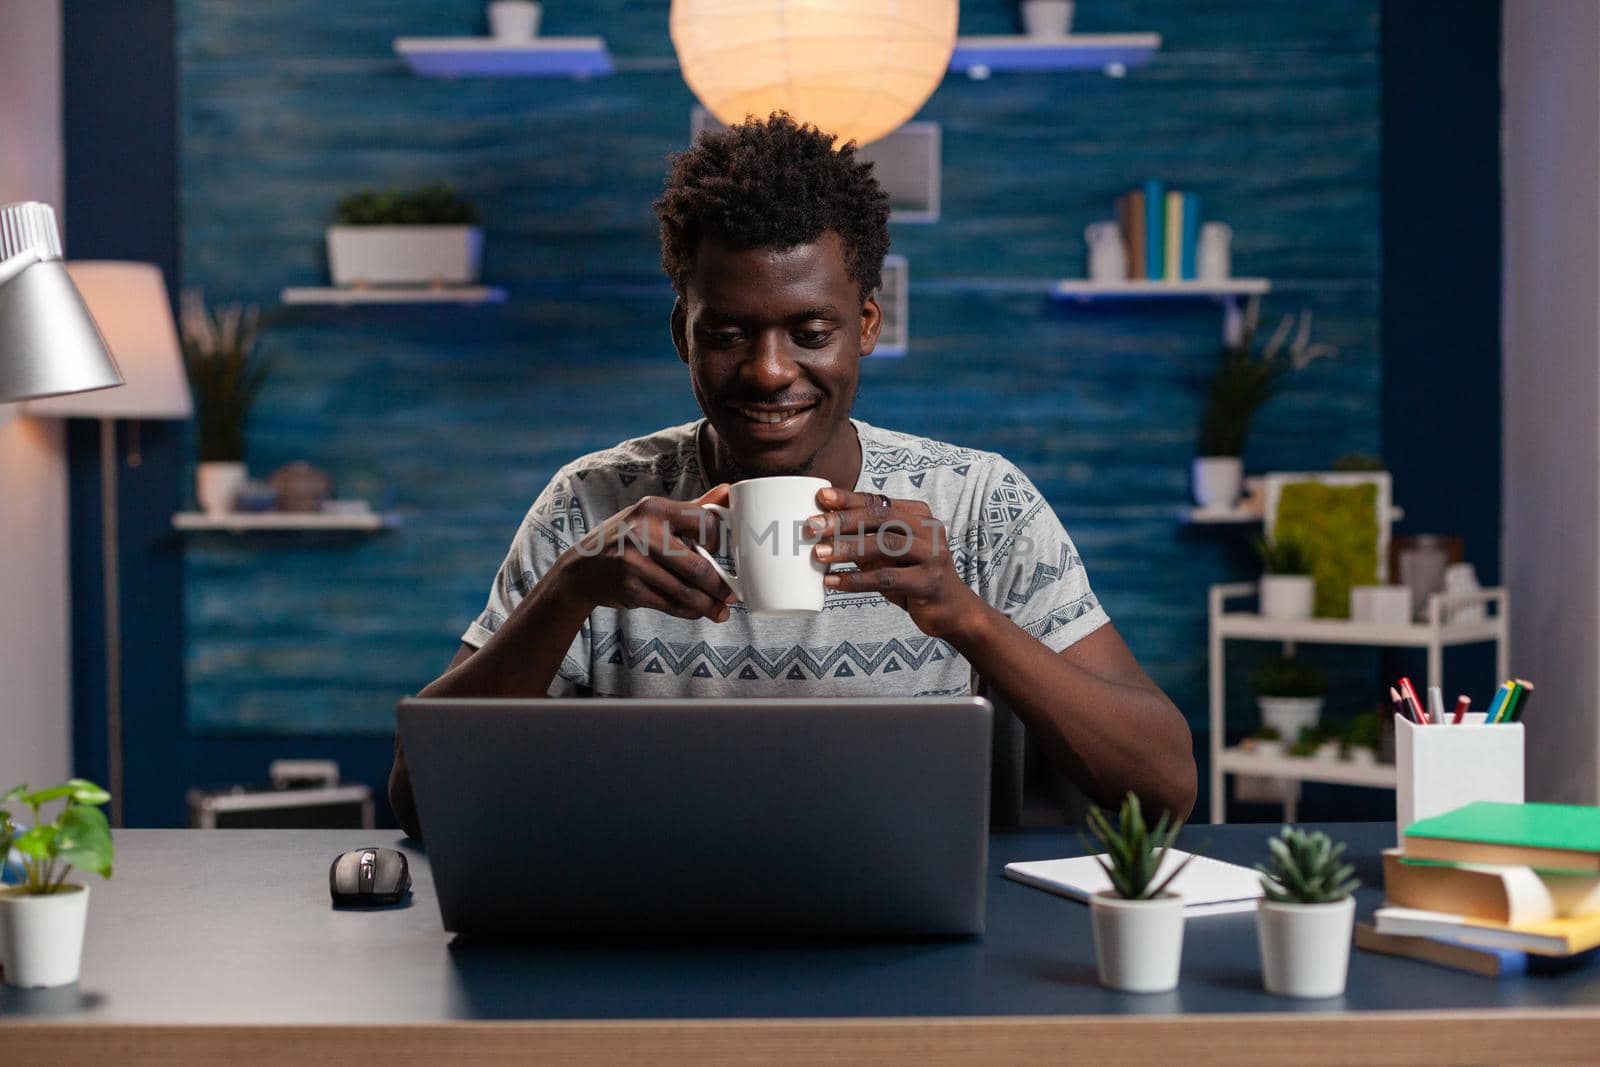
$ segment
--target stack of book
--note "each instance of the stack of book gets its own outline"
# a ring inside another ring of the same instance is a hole
[[[1115,203],[1117,220],[1126,245],[1130,279],[1178,281],[1197,278],[1197,249],[1200,224],[1200,202],[1197,194],[1165,189],[1161,181],[1151,180],[1117,198]]]
[[[1493,976],[1563,968],[1592,961],[1600,941],[1600,809],[1582,806],[1478,802],[1411,824],[1404,833],[1402,847],[1383,853],[1386,904],[1376,911],[1373,924],[1357,924],[1356,946]]]

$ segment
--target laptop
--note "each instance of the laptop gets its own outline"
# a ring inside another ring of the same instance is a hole
[[[834,700],[802,699],[406,699],[396,712],[444,925],[460,934],[584,934],[972,935],[983,932],[993,707],[983,697]]]

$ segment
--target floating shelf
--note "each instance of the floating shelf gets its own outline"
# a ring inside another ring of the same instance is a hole
[[[1205,509],[1197,507],[1185,507],[1178,510],[1179,521],[1186,524],[1196,525],[1252,524],[1261,523],[1265,517],[1262,512],[1240,508],[1222,509]],[[1395,523],[1401,521],[1405,515],[1404,509],[1393,505],[1390,509],[1390,522]]]
[[[284,304],[307,305],[412,304],[437,303],[479,304],[502,303],[506,298],[506,290],[496,287],[472,286],[419,286],[414,288],[392,287],[285,287],[279,295]]]
[[[1145,65],[1162,44],[1161,35],[1154,33],[1081,34],[1050,38],[1031,37],[1026,35],[958,37],[949,68],[979,79],[999,71],[1045,71],[1097,69],[1118,77],[1128,69]]]
[[[552,37],[513,42],[487,37],[464,37],[460,38],[396,38],[393,48],[416,75],[427,77],[588,77],[614,74],[615,67],[603,37]]]
[[[1392,789],[1396,787],[1397,776],[1395,765],[1382,763],[1362,764],[1340,759],[1263,754],[1238,747],[1224,749],[1217,760],[1224,772],[1295,781],[1308,781]]]
[[[375,532],[399,527],[403,523],[399,514],[374,512],[359,514],[273,512],[236,512],[218,516],[202,513],[186,512],[173,515],[172,523],[175,530],[188,532],[217,531],[236,533],[309,531],[330,532]]]
[[[1052,288],[1052,296],[1080,301],[1146,299],[1222,299],[1265,294],[1271,291],[1270,279],[1263,278],[1233,278],[1223,281],[1187,280],[1183,281],[1137,280],[1098,282],[1080,279],[1069,279],[1056,282]]]

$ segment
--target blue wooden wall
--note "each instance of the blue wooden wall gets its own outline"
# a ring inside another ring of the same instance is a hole
[[[668,154],[686,142],[692,98],[670,59],[665,0],[549,1],[545,33],[605,35],[623,70],[608,79],[439,81],[411,77],[389,49],[394,36],[482,33],[480,0],[177,1],[179,195],[182,283],[282,312],[264,343],[276,366],[248,438],[255,472],[304,457],[334,472],[341,490],[405,512],[404,529],[365,539],[195,537],[185,550],[187,707],[191,729],[208,733],[387,733],[395,699],[435,677],[478,608],[521,515],[551,473],[571,457],[697,413],[665,331],[671,292],[660,278],[651,208]],[[908,358],[868,362],[856,413],[875,423],[1004,452],[1041,484],[1077,541],[1096,589],[1137,655],[1198,726],[1205,718],[1205,586],[1250,573],[1236,538],[1178,528],[1173,515],[1186,498],[1201,377],[1215,360],[1220,316],[1213,305],[1056,306],[1042,295],[1049,279],[1082,273],[1082,227],[1107,215],[1113,195],[1151,175],[1200,193],[1207,216],[1233,225],[1236,273],[1272,277],[1269,313],[1313,308],[1319,337],[1342,351],[1298,376],[1262,416],[1246,459],[1251,469],[1322,467],[1341,453],[1380,450],[1378,3],[1304,4],[1259,0],[1080,0],[1082,31],[1160,31],[1166,44],[1150,65],[1116,80],[1093,73],[999,74],[985,82],[949,77],[918,116],[944,124],[944,216],[937,224],[893,226],[893,249],[910,257],[912,341]],[[275,308],[279,287],[326,283],[321,231],[336,200],[354,188],[450,181],[471,197],[486,223],[485,277],[512,294],[501,308],[314,311]],[[1010,32],[1011,0],[966,0],[963,33]]]

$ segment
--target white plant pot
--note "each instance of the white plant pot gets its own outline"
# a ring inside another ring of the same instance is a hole
[[[496,39],[509,41],[530,40],[537,36],[542,13],[542,5],[532,0],[494,0],[487,5],[487,14],[491,35]]]
[[[1259,582],[1259,601],[1260,613],[1263,617],[1281,620],[1295,620],[1308,619],[1312,616],[1314,601],[1314,579],[1308,575],[1284,575],[1270,574],[1263,575]]]
[[[1350,617],[1353,622],[1390,625],[1406,625],[1412,622],[1410,590],[1406,586],[1392,585],[1357,585],[1351,587],[1349,593]]]
[[[1314,726],[1320,717],[1324,701],[1322,697],[1263,697],[1257,697],[1257,704],[1263,723],[1275,727],[1287,744],[1297,740],[1303,728]]]
[[[1348,761],[1356,766],[1367,767],[1374,766],[1378,760],[1374,749],[1363,746],[1356,746],[1349,749]]]
[[[1340,901],[1323,904],[1285,904],[1263,899],[1258,905],[1257,926],[1264,987],[1271,994],[1290,997],[1319,998],[1339,996],[1345,991],[1355,907],[1353,895]]]
[[[215,516],[231,513],[234,509],[234,500],[247,478],[246,465],[241,462],[200,462],[196,470],[196,496],[202,511],[208,515]]]
[[[483,239],[481,227],[454,225],[403,225],[399,226],[331,226],[325,231],[332,284],[343,287],[398,285],[467,285],[478,281]]]
[[[1073,0],[1023,0],[1021,7],[1023,27],[1028,36],[1038,38],[1056,38],[1069,34],[1075,6]]]
[[[1224,511],[1234,507],[1240,496],[1242,481],[1242,460],[1238,457],[1198,457],[1193,460],[1192,475],[1194,498],[1197,505],[1202,509]]]
[[[1090,899],[1093,936],[1100,982],[1109,988],[1127,992],[1166,992],[1177,985],[1181,959],[1184,914],[1182,898],[1170,892],[1151,900],[1128,901],[1109,891],[1101,891]]]
[[[1281,740],[1252,739],[1250,743],[1250,750],[1253,754],[1268,758],[1275,759],[1283,756],[1287,745]]]
[[[1337,761],[1341,758],[1340,743],[1336,740],[1329,740],[1320,744],[1316,750],[1315,757],[1319,760],[1330,762]]]
[[[44,895],[24,895],[14,889],[0,892],[0,963],[4,968],[4,980],[9,985],[28,988],[56,987],[75,983],[79,977],[89,895],[88,886],[75,885],[62,892]]]

